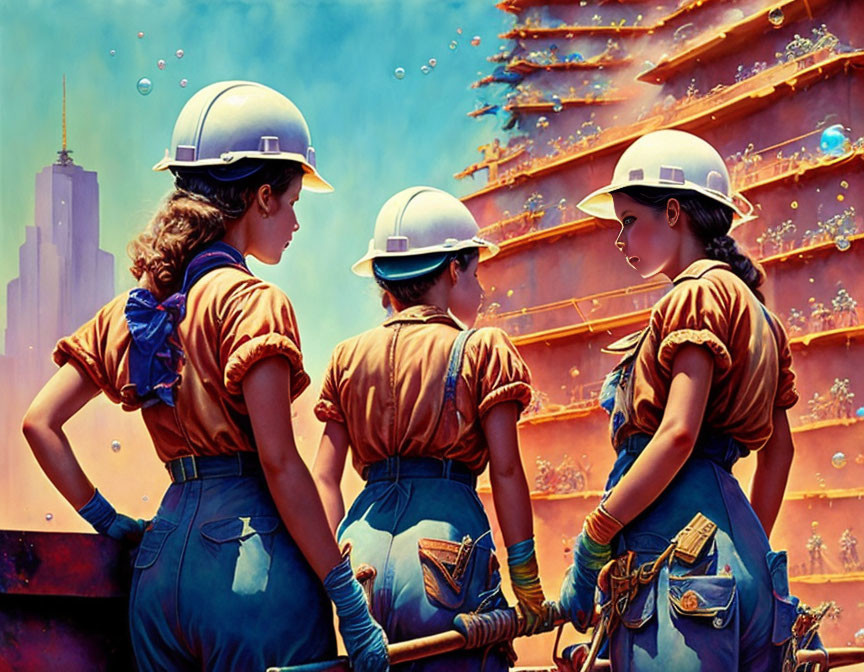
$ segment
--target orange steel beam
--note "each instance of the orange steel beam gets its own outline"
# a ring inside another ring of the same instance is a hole
[[[864,325],[855,325],[853,326],[845,327],[819,332],[804,334],[790,338],[789,341],[790,345],[793,350],[800,350],[805,349],[810,345],[825,345],[833,343],[843,343],[855,338],[864,336]]]
[[[789,260],[794,261],[799,261],[809,254],[815,254],[827,252],[836,247],[832,240],[823,242],[782,252],[765,257],[759,260],[762,265],[770,267]],[[864,239],[864,233],[857,233],[847,238],[850,243],[859,240]]]
[[[502,241],[499,245],[499,254],[487,259],[483,263],[488,265],[494,258],[499,260],[508,256],[521,248],[534,243],[567,235],[589,231],[603,227],[601,220],[591,217],[578,220],[574,220],[554,227],[526,233],[516,237]]]
[[[580,160],[608,153],[635,140],[649,130],[658,130],[662,128],[674,128],[693,131],[707,124],[718,124],[727,118],[736,117],[769,104],[772,98],[806,87],[819,79],[832,76],[854,64],[864,64],[864,53],[856,52],[835,55],[799,70],[784,73],[792,65],[813,57],[813,53],[794,61],[771,68],[749,79],[729,87],[714,95],[723,101],[713,106],[666,123],[657,123],[657,117],[652,117],[622,130],[621,134],[598,146],[590,146],[538,167],[526,169],[513,176],[511,180],[497,182],[461,198],[465,202],[509,186],[516,181],[539,177],[553,173]],[[765,82],[759,88],[753,89],[743,86],[754,80]],[[701,97],[687,107],[706,102]],[[742,91],[738,95],[730,96],[734,91]],[[777,72],[784,72],[783,78],[778,76]]]
[[[556,340],[573,336],[610,330],[625,326],[645,325],[650,314],[650,308],[621,315],[584,322],[574,325],[550,329],[521,336],[512,336],[511,341],[516,345],[525,345],[552,340]]]
[[[691,67],[693,61],[699,61],[703,57],[709,56],[713,58],[730,53],[749,40],[773,27],[767,20],[768,12],[780,8],[786,16],[784,23],[805,17],[808,13],[807,0],[786,0],[777,5],[765,8],[733,24],[724,30],[714,33],[707,38],[669,57],[663,59],[653,68],[637,75],[638,80],[650,83],[660,83],[664,82],[683,67]],[[810,0],[812,6],[820,6],[826,4],[827,0]]]
[[[790,583],[835,583],[858,582],[864,581],[864,572],[848,572],[850,573],[830,574],[819,574],[807,575],[789,576]]]
[[[569,98],[561,98],[560,103],[564,109],[583,106],[594,105],[607,105],[627,102],[627,98],[620,98],[597,96],[599,97]],[[504,106],[505,111],[530,112],[554,112],[556,103],[545,101],[542,102],[526,103],[511,103]]]
[[[784,500],[792,500],[796,501],[818,499],[836,500],[843,499],[860,499],[864,494],[864,488],[839,489],[832,489],[813,491],[795,491],[789,492],[784,495]]]
[[[509,31],[498,35],[500,39],[529,39],[582,36],[589,35],[638,35],[652,33],[657,26],[647,26],[583,25],[570,25],[555,27],[515,27]]]

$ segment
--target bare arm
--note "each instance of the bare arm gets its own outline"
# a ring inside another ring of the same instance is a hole
[[[312,469],[312,473],[317,485],[331,531],[335,535],[336,530],[344,515],[344,504],[341,491],[341,482],[350,441],[347,429],[344,424],[330,420],[326,423]]]
[[[341,556],[334,538],[328,526],[324,508],[311,475],[296,448],[291,420],[290,363],[283,357],[274,356],[258,361],[242,379],[243,395],[248,409],[261,463],[269,489],[287,529],[316,574],[323,580],[331,569],[341,562]]]
[[[649,506],[666,488],[691,455],[701,427],[710,390],[713,370],[713,360],[709,351],[704,347],[688,344],[681,347],[675,356],[672,368],[672,378],[666,407],[658,430],[628,472],[613,489],[605,504],[606,510],[620,522],[626,525]]]
[[[508,547],[533,536],[533,519],[529,491],[519,451],[517,428],[518,406],[517,402],[503,402],[492,407],[482,420],[482,426],[490,451],[490,476],[494,506],[505,543]]]
[[[33,453],[46,475],[67,501],[78,511],[94,496],[95,488],[84,473],[73,452],[68,439],[61,427],[100,391],[97,385],[85,374],[69,363],[60,368],[41,390],[31,404],[23,419],[22,430]]]
[[[767,444],[757,455],[757,465],[753,480],[750,498],[752,506],[763,526],[766,535],[770,535],[781,505],[794,453],[794,447],[788,422],[786,409],[775,408],[773,414],[773,433]]]

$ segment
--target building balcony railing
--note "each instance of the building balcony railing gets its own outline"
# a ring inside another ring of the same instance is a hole
[[[726,26],[715,26],[693,40],[688,41],[682,49],[673,55],[661,59],[654,67],[639,74],[637,79],[650,83],[663,83],[673,76],[682,72],[689,71],[700,61],[713,60],[732,53],[763,33],[774,28],[768,19],[769,10],[782,12],[785,25],[805,17],[822,5],[826,4],[827,0],[786,0],[769,8],[762,7],[759,11]]]
[[[561,152],[541,157],[522,159],[512,168],[500,173],[495,181],[462,199],[468,201],[524,180],[535,179],[562,169],[580,160],[614,151],[650,131],[666,128],[674,128],[691,131],[708,124],[719,124],[728,119],[739,118],[756,109],[770,104],[774,98],[804,89],[812,83],[844,71],[852,65],[864,63],[864,51],[836,54],[828,50],[810,53],[798,59],[768,68],[742,81],[726,87],[721,87],[702,97],[683,98],[667,109],[661,104],[646,118],[628,126],[612,127],[590,136],[584,136],[573,146],[562,146]]]

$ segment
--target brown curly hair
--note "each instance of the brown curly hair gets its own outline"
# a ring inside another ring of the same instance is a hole
[[[175,174],[175,188],[142,233],[129,243],[127,250],[132,262],[130,269],[133,276],[160,300],[180,290],[186,265],[196,253],[225,235],[229,223],[241,217],[252,203],[255,194],[261,185],[270,184],[274,196],[281,196],[295,178],[304,172],[301,164],[291,161],[260,161],[257,170],[241,180],[225,181],[215,178],[212,170],[204,169],[177,170]]]

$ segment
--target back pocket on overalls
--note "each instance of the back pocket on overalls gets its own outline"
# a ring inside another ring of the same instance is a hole
[[[233,564],[233,571],[231,591],[239,595],[250,595],[265,591],[268,583],[274,542],[273,533],[277,531],[281,523],[280,518],[273,516],[241,516],[210,521],[201,525],[200,534],[214,545],[213,552],[221,566],[228,570]]]
[[[151,523],[145,531],[141,541],[134,565],[135,569],[145,569],[151,567],[156,561],[162,549],[167,538],[176,528],[178,524],[157,517]]]
[[[726,661],[732,667],[736,667],[739,656],[738,599],[735,578],[730,575],[701,575],[697,576],[669,576],[669,601],[670,613],[674,627],[683,637],[688,648],[698,653],[703,663]]]
[[[423,577],[426,596],[432,604],[449,609],[458,610],[466,600],[467,588],[474,562],[475,544],[467,537],[462,543],[448,540],[422,538],[418,540],[418,551]]]

